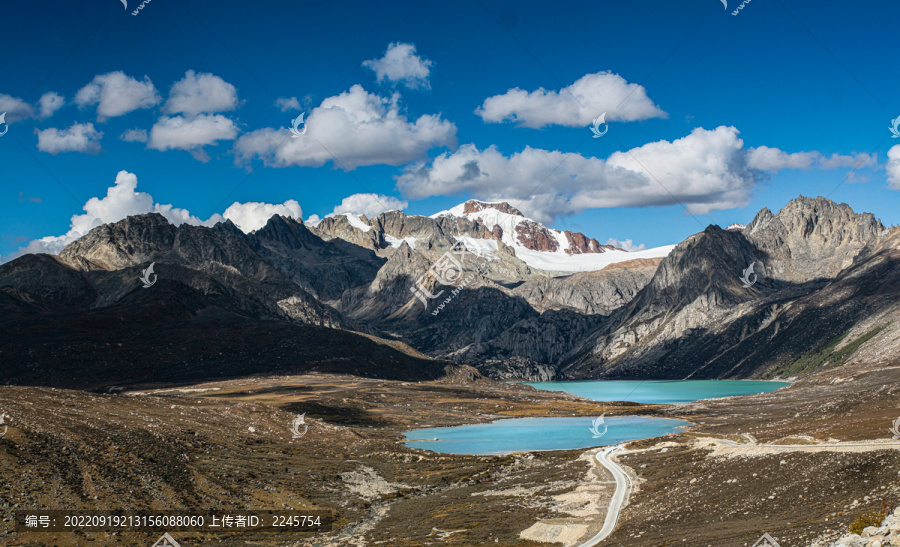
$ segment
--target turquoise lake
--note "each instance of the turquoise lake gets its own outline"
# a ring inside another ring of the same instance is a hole
[[[597,401],[625,401],[649,404],[672,404],[689,402],[704,399],[761,393],[773,391],[790,384],[786,382],[727,380],[648,380],[646,381],[577,381],[533,382],[524,384],[543,390],[563,391]]]
[[[605,435],[595,439],[591,430],[593,417],[530,418],[502,420],[490,423],[416,430],[405,433],[407,446],[444,453],[481,455],[502,454],[520,451],[553,450],[606,446],[632,440],[655,437],[677,432],[677,427],[691,425],[683,420],[629,416],[604,417]]]
[[[683,420],[632,416],[604,417],[603,426],[597,429],[606,433],[596,439],[591,429],[593,417],[565,417],[509,419],[488,423],[416,430],[404,433],[407,447],[451,454],[489,455],[523,451],[534,451],[588,448],[612,445],[627,441],[656,437],[678,432],[677,427],[691,425]],[[680,381],[570,381],[525,383],[537,389],[563,391],[598,401],[628,401],[640,403],[672,404],[689,402],[702,399],[769,392],[787,386],[788,382],[698,380]]]

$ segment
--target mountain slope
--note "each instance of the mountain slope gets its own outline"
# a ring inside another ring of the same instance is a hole
[[[260,316],[268,318],[288,317],[304,323],[338,327],[341,323],[340,316],[270,264],[254,250],[255,242],[249,239],[229,221],[209,228],[185,224],[175,227],[159,214],[151,213],[127,218],[119,222],[95,228],[60,252],[59,259],[75,269],[86,272],[111,272],[156,262],[156,275],[178,275],[181,281],[197,289],[206,290],[214,283],[231,290],[232,298],[242,302],[241,307],[247,309],[266,309]],[[110,306],[135,284],[138,276],[114,284],[115,276],[105,278],[106,283],[94,286],[103,289],[90,307]]]
[[[838,205],[822,198],[814,200],[800,197],[772,216],[764,210],[745,230],[723,230],[713,226],[683,242],[664,260],[649,284],[585,342],[562,371],[573,377],[609,377],[704,378],[757,376],[790,363],[881,315],[892,316],[897,312],[897,292],[878,293],[876,286],[897,283],[896,231],[888,232],[870,215],[857,215],[845,205]],[[759,278],[751,287],[744,287],[739,277],[749,264],[755,264]],[[900,355],[896,342],[890,352]]]
[[[385,261],[371,251],[338,238],[325,242],[301,223],[292,219],[276,215],[262,228],[247,236],[255,244],[253,248],[259,255],[276,269],[319,300],[328,303],[340,299],[345,290],[364,285],[373,279]]]
[[[409,380],[434,379],[459,372],[460,366],[417,356],[401,347],[345,330],[298,324],[284,320],[254,318],[228,308],[232,298],[228,294],[198,291],[175,279],[163,278],[148,290],[136,285],[114,305],[86,310],[68,307],[10,287],[0,288],[0,357],[4,364],[2,383],[93,389],[138,382],[182,382],[211,378],[311,371],[346,373],[359,376]]]

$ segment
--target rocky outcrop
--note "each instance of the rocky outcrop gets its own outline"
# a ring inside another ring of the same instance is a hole
[[[742,232],[766,257],[767,275],[777,279],[792,282],[804,282],[819,278],[831,278],[850,265],[853,259],[868,242],[883,235],[886,231],[883,225],[870,213],[856,213],[846,204],[838,204],[821,197],[813,199],[801,196],[787,204],[776,216],[767,209],[761,210],[754,219]]]
[[[426,273],[432,263],[420,253],[416,252],[405,241],[389,258],[369,284],[345,292],[338,307],[347,316],[360,321],[377,322],[391,318],[413,320],[424,311],[411,290],[417,288],[420,281],[431,294],[438,292],[435,288],[436,281],[433,276],[427,278]]]
[[[629,302],[650,280],[656,271],[662,259],[640,259],[631,261],[613,264],[599,271],[577,273],[569,276],[536,278],[526,282],[514,289],[514,294],[521,296],[539,311],[567,309],[586,314],[608,314]]]
[[[474,367],[487,377],[503,381],[517,381],[540,382],[557,380],[557,371],[555,367],[536,362],[520,357],[513,357],[503,360],[485,360]]]
[[[601,245],[596,239],[590,238],[579,232],[575,233],[567,230],[562,233],[566,236],[569,245],[567,252],[571,254],[600,253],[610,250],[623,250],[611,245]]]
[[[515,227],[516,239],[523,247],[530,250],[550,252],[556,252],[559,247],[556,237],[547,228],[540,224],[526,220],[517,223]]]
[[[302,223],[292,219],[276,215],[272,217],[266,225],[248,236],[258,254],[276,269],[319,300],[328,303],[336,302],[349,289],[365,285],[373,279],[386,260],[377,256],[374,251],[347,242],[340,238],[324,241],[313,233]]]
[[[508,203],[504,202],[485,202],[477,200],[469,200],[463,204],[463,214],[476,213],[488,208],[497,210],[508,215],[520,216],[524,217],[523,213]]]
[[[879,525],[865,527],[860,534],[847,534],[830,543],[814,543],[814,547],[866,547],[886,547],[900,545],[900,508],[896,508],[893,513],[885,516]]]
[[[366,228],[361,228],[352,224],[346,214],[323,218],[311,231],[324,240],[329,241],[337,238],[365,248],[374,250],[381,249],[387,246],[383,232],[376,230],[372,230],[367,221],[360,220],[359,224]]]

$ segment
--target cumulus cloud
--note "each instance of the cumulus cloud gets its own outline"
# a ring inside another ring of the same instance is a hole
[[[614,238],[609,238],[606,243],[606,245],[611,245],[625,250],[629,252],[641,251],[646,249],[646,245],[644,244],[635,245],[632,239],[619,240]]]
[[[119,138],[124,141],[129,142],[140,142],[145,143],[149,141],[149,136],[147,130],[141,129],[129,129],[124,132]]]
[[[668,115],[650,100],[643,86],[627,82],[623,77],[609,72],[601,72],[586,75],[560,91],[540,89],[530,92],[517,88],[510,89],[505,94],[488,97],[475,112],[487,122],[514,122],[521,126],[533,128],[540,128],[550,125],[577,127],[588,125],[603,112],[607,112],[606,121],[633,121],[654,118],[664,118]]]
[[[370,193],[361,193],[352,195],[342,200],[341,204],[335,207],[330,216],[346,213],[353,213],[362,214],[369,218],[375,217],[384,212],[395,210],[405,210],[409,205],[407,201],[403,201],[394,197]]]
[[[222,115],[206,115],[202,114],[192,118],[186,118],[180,115],[172,117],[161,117],[152,128],[149,137],[148,148],[164,151],[172,149],[186,150],[192,152],[194,156],[203,161],[208,159],[201,147],[206,145],[215,144],[221,140],[233,140],[237,135],[237,128],[232,120]]]
[[[33,117],[35,114],[34,107],[20,98],[0,93],[0,113],[6,112],[5,119],[7,123],[13,123],[24,119]]]
[[[84,214],[73,215],[70,220],[69,230],[63,235],[46,237],[34,240],[3,260],[11,260],[24,254],[35,253],[57,254],[66,246],[86,234],[92,229],[105,224],[117,222],[129,216],[154,212],[162,215],[171,223],[177,226],[184,224],[197,225],[210,227],[228,218],[244,232],[248,233],[264,226],[270,217],[277,214],[301,220],[303,211],[296,200],[288,200],[281,204],[272,204],[256,202],[244,203],[235,202],[227,208],[223,215],[215,214],[206,220],[202,220],[185,209],[166,204],[156,203],[150,194],[136,190],[138,180],[136,175],[123,170],[117,174],[114,185],[108,188],[105,197],[94,197],[88,200],[83,207]],[[26,199],[39,202],[40,198],[23,198],[24,194],[19,192],[20,201]]]
[[[181,113],[187,116],[195,116],[202,113],[211,113],[235,110],[239,103],[236,88],[218,76],[210,73],[199,73],[189,70],[182,79],[174,83],[170,91],[168,100],[163,107],[163,111],[168,114],[174,114]]]
[[[77,152],[97,154],[101,151],[100,140],[104,134],[96,129],[92,123],[76,124],[66,129],[49,128],[44,130],[34,130],[38,137],[38,150],[55,155],[62,152]]]
[[[888,185],[891,189],[900,190],[900,145],[894,145],[888,152],[888,161],[886,165],[887,179]]]
[[[284,112],[291,110],[300,110],[301,108],[299,101],[296,97],[292,97],[288,98],[276,98],[276,105]]]
[[[223,216],[231,221],[246,234],[264,227],[270,218],[275,215],[279,215],[300,220],[302,219],[302,208],[296,200],[288,200],[282,204],[271,204],[258,202],[234,203],[225,210]]]
[[[150,194],[136,191],[137,176],[126,171],[120,171],[117,175],[114,185],[107,190],[106,196],[101,198],[95,197],[89,199],[83,207],[84,213],[72,216],[69,231],[62,235],[45,237],[31,242],[8,259],[30,253],[45,253],[56,254],[70,243],[76,240],[97,226],[118,221],[130,216],[153,212],[161,214],[174,224],[179,225],[185,223],[210,226],[223,219],[219,214],[204,222],[183,209],[176,208],[171,205],[155,203]]]
[[[439,115],[424,115],[411,123],[400,112],[398,93],[387,99],[367,92],[359,85],[354,85],[349,91],[327,98],[309,114],[305,123],[307,134],[295,140],[287,129],[266,128],[242,135],[235,143],[236,164],[245,163],[256,157],[262,157],[266,165],[274,167],[301,166],[320,166],[330,161],[342,169],[351,170],[360,166],[381,164],[401,165],[423,157],[430,148],[445,146],[453,148],[456,144],[456,126],[450,122],[441,119]]]
[[[65,100],[63,96],[54,92],[47,92],[41,96],[38,103],[39,107],[39,116],[42,118],[48,118],[50,117],[65,104]]]
[[[845,167],[858,168],[873,167],[877,162],[877,156],[863,153],[847,155],[834,154],[826,156],[817,151],[807,152],[787,153],[781,150],[764,146],[750,148],[747,153],[747,165],[754,169],[774,172],[784,169],[810,169],[814,168],[831,169]]]
[[[398,42],[389,44],[383,58],[364,61],[363,66],[375,72],[378,83],[386,81],[401,83],[410,89],[423,88],[431,88],[428,80],[433,62],[416,55],[416,45],[405,43]]]
[[[272,204],[256,202],[244,203],[235,202],[227,208],[223,215],[215,214],[206,220],[202,220],[184,209],[168,204],[155,203],[150,194],[137,191],[137,175],[123,170],[117,174],[114,185],[108,188],[105,197],[94,197],[88,200],[83,207],[84,214],[73,215],[70,220],[69,230],[63,235],[45,237],[31,241],[11,256],[3,257],[4,261],[14,259],[24,254],[35,253],[57,254],[66,246],[86,234],[92,229],[105,224],[117,222],[129,216],[154,212],[162,215],[171,223],[177,226],[184,224],[197,225],[210,227],[228,218],[244,232],[248,233],[264,226],[270,217],[277,214],[301,220],[303,211],[296,200],[288,200],[281,204]],[[40,202],[40,198],[24,198],[21,191],[18,198]]]
[[[93,105],[97,105],[98,120],[103,121],[108,118],[117,117],[139,109],[145,109],[157,105],[161,99],[154,85],[146,75],[142,81],[131,77],[120,71],[117,71],[95,76],[92,82],[80,89],[75,96],[74,102],[82,107]]]
[[[418,199],[438,195],[471,194],[487,200],[514,199],[522,203],[518,207],[531,217],[544,221],[594,208],[685,205],[691,213],[705,214],[711,211],[746,206],[757,183],[769,176],[769,171],[787,168],[828,167],[833,165],[832,158],[807,163],[775,149],[756,152],[746,150],[734,127],[721,126],[713,130],[698,128],[679,140],[653,142],[628,151],[614,153],[606,159],[527,147],[522,151],[506,157],[494,146],[481,150],[472,144],[461,146],[456,152],[440,154],[430,164],[420,163],[407,166],[397,181],[397,186],[405,196]]]

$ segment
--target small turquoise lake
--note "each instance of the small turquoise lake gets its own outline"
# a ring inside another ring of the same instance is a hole
[[[586,398],[599,401],[624,401],[648,404],[671,404],[684,403],[704,399],[753,394],[769,392],[791,384],[787,382],[729,380],[648,380],[644,381],[576,381],[532,382],[524,384],[542,390],[563,391]]]
[[[490,423],[416,430],[405,433],[406,446],[450,454],[491,455],[522,451],[557,450],[606,446],[632,440],[655,437],[677,432],[677,427],[691,425],[685,421],[673,419],[629,416],[604,417],[605,435],[595,439],[591,429],[593,417],[527,418],[502,420]]]
[[[490,423],[415,430],[404,433],[406,446],[443,453],[481,455],[504,454],[512,452],[575,449],[614,445],[627,441],[656,437],[678,432],[678,427],[691,425],[683,420],[638,416],[605,416],[602,425],[596,429],[604,434],[596,438],[591,429],[593,417],[563,417],[507,419]],[[680,381],[570,381],[525,383],[537,389],[562,391],[599,401],[627,401],[649,404],[675,404],[704,399],[769,392],[787,386],[788,382],[700,380]]]

